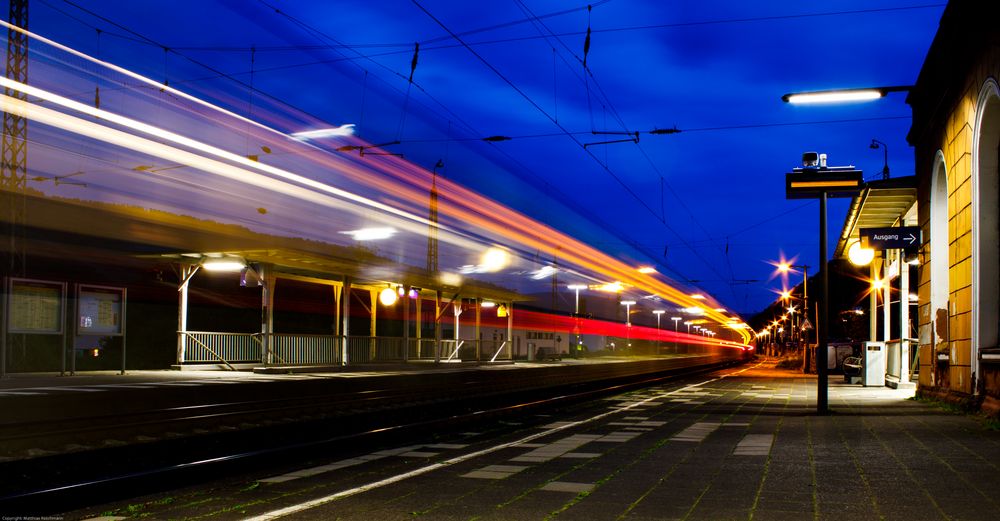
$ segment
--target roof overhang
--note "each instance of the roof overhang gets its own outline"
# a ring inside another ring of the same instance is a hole
[[[846,257],[848,246],[853,239],[859,239],[859,228],[881,228],[893,226],[905,216],[917,201],[917,183],[916,176],[906,176],[868,182],[860,194],[853,198],[835,251],[834,258]]]
[[[345,246],[292,237],[283,237],[256,232],[246,227],[125,205],[47,197],[32,193],[23,195],[29,233],[25,241],[32,251],[44,252],[49,256],[68,259],[86,259],[110,265],[152,261],[196,265],[211,257],[233,257],[248,263],[268,264],[275,276],[320,283],[338,283],[349,277],[354,287],[375,287],[394,284],[413,286],[468,298],[480,298],[504,302],[531,301],[530,297],[509,289],[470,277],[464,277],[453,283],[443,282],[439,276],[424,269],[399,263],[361,246]],[[0,223],[10,216],[0,212]]]

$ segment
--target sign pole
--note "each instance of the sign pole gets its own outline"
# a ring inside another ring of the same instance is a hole
[[[827,207],[828,197],[852,197],[864,188],[863,173],[852,166],[828,167],[826,163],[826,154],[819,154],[815,152],[805,152],[802,157],[804,167],[796,168],[785,176],[787,199],[818,198],[820,202],[819,230],[820,240],[820,287],[821,297],[816,299],[817,323],[817,351],[816,355],[817,375],[817,414],[829,414],[828,401],[828,366],[829,310],[830,294],[829,296]]]
[[[816,358],[817,366],[817,414],[828,414],[828,371],[829,303],[830,299],[829,292],[828,274],[829,268],[827,257],[828,253],[827,207],[827,194],[824,190],[820,196],[820,254],[821,286],[822,297],[819,302],[819,314],[817,352]]]

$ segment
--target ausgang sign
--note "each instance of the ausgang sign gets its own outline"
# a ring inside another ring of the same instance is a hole
[[[913,249],[921,245],[921,231],[920,227],[892,227],[890,228],[860,228],[860,234],[862,247],[879,250],[898,249]]]

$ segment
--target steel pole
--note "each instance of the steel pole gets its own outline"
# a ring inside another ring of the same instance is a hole
[[[822,297],[819,301],[819,307],[818,342],[816,359],[817,363],[817,413],[822,414],[828,413],[827,349],[829,332],[829,303],[830,299],[829,290],[829,266],[827,261],[828,247],[827,214],[827,192],[823,191],[820,197],[820,251],[821,287]]]

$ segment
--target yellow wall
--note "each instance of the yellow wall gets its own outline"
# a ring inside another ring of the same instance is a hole
[[[935,386],[945,383],[952,390],[971,394],[972,320],[973,293],[972,288],[972,250],[973,246],[972,179],[974,136],[977,112],[976,106],[982,87],[988,78],[997,76],[989,73],[996,68],[996,55],[985,59],[966,80],[965,86],[958,100],[949,112],[944,127],[937,132],[938,137],[923,145],[927,149],[917,151],[920,175],[932,175],[934,164],[926,165],[938,148],[943,154],[948,183],[949,283],[949,361],[946,374],[935,381],[932,375],[935,359],[930,328],[934,320],[934,310],[930,308],[930,250],[928,242],[924,244],[918,293],[921,304],[918,316],[920,327],[920,385]],[[929,204],[930,181],[926,180],[920,185],[926,195],[919,198],[920,205]],[[929,212],[921,212],[925,238],[929,236]]]

